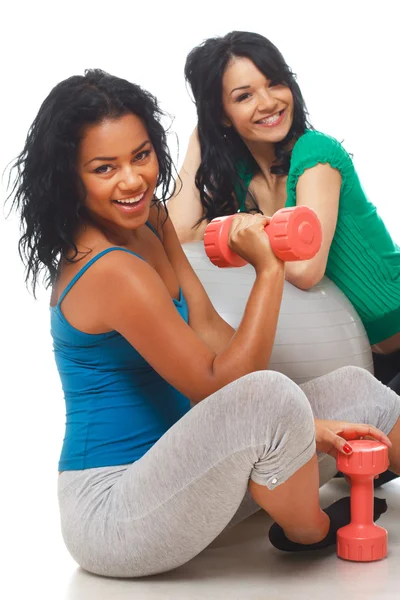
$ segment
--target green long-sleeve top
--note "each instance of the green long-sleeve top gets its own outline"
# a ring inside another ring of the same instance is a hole
[[[297,140],[293,148],[287,182],[287,196],[286,207],[296,206],[296,188],[298,180],[304,171],[320,163],[328,164],[339,171],[342,177],[337,223],[326,266],[326,274],[344,293],[352,303],[361,318],[371,344],[376,344],[400,332],[400,247],[394,243],[377,211],[376,207],[368,200],[359,180],[351,158],[339,142],[333,138],[315,130],[309,130]],[[251,169],[241,165],[238,172],[247,189],[254,174]],[[245,194],[237,191],[241,211],[245,209]]]

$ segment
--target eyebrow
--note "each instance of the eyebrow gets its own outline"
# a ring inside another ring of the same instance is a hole
[[[91,159],[86,163],[84,165],[85,167],[89,164],[94,161],[113,161],[117,159],[117,157],[109,157],[104,156],[100,157],[95,157]],[[145,140],[145,141],[131,152],[132,155],[138,152],[139,151],[148,144],[150,144],[150,140]]]
[[[239,87],[233,89],[230,93],[230,96],[234,91],[246,89],[250,88],[250,85],[247,85]]]

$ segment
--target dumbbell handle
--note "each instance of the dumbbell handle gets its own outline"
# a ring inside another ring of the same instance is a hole
[[[304,205],[281,209],[274,214],[269,224],[264,228],[270,239],[271,247],[276,256],[285,261],[306,260],[312,258],[320,249],[322,238],[322,231],[320,222],[314,211]],[[211,221],[205,230],[204,243],[206,254],[213,264],[220,267],[240,267],[248,263],[232,250],[228,244],[229,235],[232,222],[236,215],[231,215],[226,217],[220,217]]]
[[[374,475],[366,475],[357,477],[353,475],[351,479],[351,494],[350,498],[351,512],[351,522],[356,525],[364,525],[373,523],[373,485]]]

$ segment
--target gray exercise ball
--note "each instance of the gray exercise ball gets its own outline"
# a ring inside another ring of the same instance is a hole
[[[268,368],[285,374],[296,383],[300,384],[330,372],[341,367],[353,365],[364,368],[373,373],[373,364],[371,348],[363,325],[356,311],[348,299],[332,281],[325,276],[321,282],[308,291],[303,291],[285,281],[283,297],[272,355]],[[249,265],[238,268],[218,268],[211,263],[205,254],[203,241],[184,244],[183,249],[218,313],[233,327],[237,328],[241,320],[250,291],[255,279],[254,269]]]

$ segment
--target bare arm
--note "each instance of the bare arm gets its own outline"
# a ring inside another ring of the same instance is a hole
[[[339,201],[342,178],[340,172],[327,164],[319,164],[314,167],[306,170],[299,178],[296,189],[296,205],[306,205],[314,210],[320,219],[322,230],[322,242],[321,249],[315,257],[308,261],[290,262],[286,263],[286,280],[301,289],[306,290],[317,284],[324,276],[331,244],[336,229]]]
[[[203,286],[185,254],[180,243],[170,218],[164,221],[162,226],[163,246],[176,274],[189,308],[189,325],[202,340],[217,354],[225,348],[233,337],[235,331],[216,311]]]
[[[186,155],[181,169],[179,175],[181,181],[176,181],[176,190],[174,196],[168,201],[168,211],[170,215],[179,239],[181,243],[202,240],[207,222],[203,221],[199,226],[194,226],[203,215],[203,212],[198,189],[195,184],[195,177],[201,161],[200,145],[196,128],[191,135]]]
[[[258,237],[256,280],[250,295],[242,321],[237,331],[223,348],[216,352],[179,315],[162,280],[153,268],[134,256],[115,252],[111,253],[101,261],[101,269],[92,292],[97,300],[94,307],[105,329],[113,329],[120,332],[164,379],[196,403],[231,382],[248,373],[267,368],[273,345],[283,288],[284,272],[283,264],[272,256],[263,228],[265,222],[258,216],[247,229],[239,224],[238,238],[242,248],[246,249],[248,258],[255,258]],[[189,311],[193,311],[191,292],[184,283],[185,290],[189,293]]]

